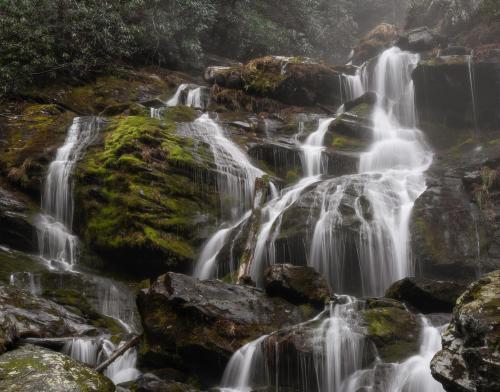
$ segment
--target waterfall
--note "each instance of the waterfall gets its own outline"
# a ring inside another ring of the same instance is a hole
[[[334,118],[320,120],[319,125],[317,130],[309,135],[302,146],[303,156],[303,165],[306,176],[313,176],[321,174],[324,170],[325,162],[323,162],[323,152],[325,149],[323,145],[324,138],[329,126],[334,119]]]
[[[37,229],[40,253],[42,257],[50,262],[54,262],[61,266],[69,268],[77,262],[78,239],[71,233],[73,220],[73,211],[74,205],[72,189],[73,185],[71,177],[76,163],[85,149],[96,139],[102,125],[102,120],[95,117],[76,117],[69,129],[65,142],[57,151],[55,159],[51,162],[45,179],[42,200],[42,212],[37,220]]]
[[[190,88],[190,84],[181,84],[177,89],[174,95],[166,102],[166,106],[169,107],[177,106],[181,104],[182,104],[182,95],[186,90]]]
[[[35,274],[30,272],[16,272],[11,274],[9,278],[9,282],[10,284],[19,288],[24,289],[28,291],[32,294],[36,296],[40,295],[42,293],[41,278],[39,274]]]
[[[224,131],[208,114],[204,114],[192,123],[186,125],[182,132],[201,141],[209,146],[214,158],[217,171],[217,186],[220,198],[220,206],[223,218],[227,218],[230,223],[219,229],[208,241],[202,250],[199,258],[195,267],[194,276],[203,279],[213,277],[216,269],[216,259],[231,232],[242,224],[250,215],[255,188],[255,182],[257,178],[262,177],[265,173],[252,164],[245,153],[233,142],[227,137]]]
[[[468,76],[470,87],[472,105],[474,125],[475,135],[477,138],[479,135],[479,128],[477,114],[477,106],[475,90],[475,85],[474,62],[474,53],[473,49],[468,57]]]

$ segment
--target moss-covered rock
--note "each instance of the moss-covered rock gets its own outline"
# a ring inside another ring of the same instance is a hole
[[[26,345],[0,356],[0,390],[7,392],[29,392],[33,391],[46,392],[113,392],[115,388],[112,382],[104,376],[62,354],[31,345]]]
[[[376,56],[392,45],[398,36],[398,27],[385,23],[384,23],[377,26],[361,39],[358,45],[354,48],[354,52],[351,61],[356,65],[361,65],[366,61]]]
[[[404,308],[402,304],[397,301],[377,301],[367,301],[367,309],[362,311],[362,315],[366,330],[366,335],[375,345],[381,358],[387,362],[399,362],[418,352],[419,345],[418,343],[419,329],[418,320],[414,315]]]
[[[269,56],[252,60],[240,67],[217,68],[216,72],[212,68],[206,72],[208,81],[215,83],[219,86],[244,91],[252,95],[274,99],[289,105],[313,106],[317,104],[334,105],[340,105],[339,88],[339,73],[326,65],[318,63],[308,58],[296,57]]]
[[[263,291],[252,287],[227,284],[220,281],[200,281],[185,275],[169,273],[157,279],[148,290],[143,290],[138,297],[138,305],[145,331],[145,343],[141,351],[141,362],[143,366],[150,368],[172,367],[198,375],[203,385],[217,383],[229,359],[234,352],[245,344],[271,331],[303,321],[304,317],[299,308],[279,298],[267,298]]]
[[[102,143],[90,149],[76,172],[77,230],[87,244],[118,266],[128,265],[134,271],[147,275],[171,269],[187,270],[195,255],[194,246],[197,240],[197,227],[203,215],[213,211],[217,201],[215,190],[211,155],[203,145],[198,145],[191,138],[177,136],[175,124],[169,119],[159,120],[141,116],[121,116],[113,119],[104,133]],[[166,115],[174,117],[192,115],[192,110],[168,110]]]
[[[441,382],[447,391],[462,391],[471,392],[500,390],[500,384],[498,376],[500,369],[500,318],[499,314],[500,304],[500,269],[483,277],[469,286],[466,292],[458,299],[453,312],[453,319],[443,337],[443,349],[437,353],[431,363],[431,369],[434,377]]]
[[[75,114],[55,104],[34,104],[23,102],[8,108],[12,115],[7,116],[0,120],[0,138],[5,141],[0,154],[0,173],[18,187],[38,197],[46,168],[50,162],[57,148],[64,140],[67,128],[71,123]]]

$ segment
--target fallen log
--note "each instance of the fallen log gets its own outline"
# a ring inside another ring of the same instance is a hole
[[[113,353],[108,359],[97,366],[94,370],[98,372],[102,372],[113,363],[116,359],[122,355],[129,349],[137,345],[139,342],[142,336],[141,335],[137,335],[132,338],[132,339],[122,346],[117,349]]]

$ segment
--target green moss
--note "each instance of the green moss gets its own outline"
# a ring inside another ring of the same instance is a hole
[[[187,106],[176,106],[174,107],[168,108],[165,112],[164,116],[166,120],[176,122],[191,122],[195,120],[197,115],[195,109]]]
[[[10,275],[16,272],[24,271],[22,272],[40,273],[45,271],[45,269],[36,258],[30,256],[20,252],[12,251],[8,252],[0,249],[0,282],[8,283],[10,279]]]
[[[81,225],[79,231],[87,242],[98,251],[110,253],[119,252],[121,258],[142,254],[141,258],[161,260],[166,264],[177,264],[194,258],[194,252],[190,239],[195,236],[194,223],[197,214],[213,210],[216,199],[212,193],[202,190],[195,179],[206,177],[213,158],[204,150],[204,146],[176,133],[176,125],[170,120],[161,120],[138,116],[121,116],[114,118],[104,133],[104,145],[91,148],[76,172],[77,184],[75,193]]]

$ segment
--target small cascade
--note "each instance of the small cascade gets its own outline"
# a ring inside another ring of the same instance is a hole
[[[215,276],[219,276],[217,270],[217,257],[226,243],[229,236],[234,230],[242,225],[251,215],[251,211],[249,210],[237,222],[227,227],[219,229],[207,242],[203,248],[201,253],[197,261],[193,276],[203,280],[211,278]]]
[[[97,339],[85,338],[75,338],[70,341],[66,343],[62,350],[62,352],[76,360],[91,366],[95,367],[98,363],[98,358],[100,347],[100,343]]]
[[[317,130],[309,135],[302,146],[303,158],[303,165],[306,176],[315,176],[323,173],[324,169],[327,165],[323,158],[323,152],[325,149],[323,145],[324,138],[329,126],[334,119],[334,118],[319,120],[319,125]]]
[[[255,180],[265,174],[264,172],[254,166],[250,161],[245,153],[233,142],[227,137],[223,129],[215,121],[210,118],[208,114],[204,114],[193,122],[185,125],[185,129],[179,131],[201,141],[209,146],[212,152],[217,170],[218,175],[217,180],[218,191],[221,198],[221,210],[226,218],[234,220],[242,216],[245,212],[251,208],[255,185]]]
[[[363,367],[363,355],[366,349],[365,344],[365,339],[358,326],[358,313],[364,304],[352,297],[341,296],[338,304],[332,304],[324,313],[325,318],[318,327],[309,332],[305,332],[313,350],[312,355],[309,359],[301,358],[292,359],[288,358],[280,358],[279,347],[273,344],[273,335],[266,335],[244,346],[233,355],[226,368],[221,383],[221,391],[232,392],[249,392],[265,386],[270,387],[277,391],[282,390],[281,385],[301,386],[303,390],[311,390],[325,392],[333,391],[338,392],[344,391],[345,382],[353,374]],[[287,367],[292,363],[299,364],[300,368],[292,371]],[[319,321],[321,315],[312,321]],[[279,379],[286,376],[286,379]]]
[[[42,292],[41,278],[40,275],[29,272],[17,272],[10,275],[9,282],[10,284],[22,289],[29,291],[32,294],[36,296],[40,295]]]
[[[199,86],[192,84],[181,84],[177,89],[173,97],[171,98],[165,103],[166,107],[172,107],[182,105],[192,107],[197,109],[204,110],[209,106],[210,102],[210,91],[207,87]],[[152,111],[151,115],[155,114],[156,116],[157,112]]]
[[[45,181],[42,199],[42,213],[38,218],[37,225],[40,253],[42,257],[50,262],[54,262],[63,267],[69,268],[77,262],[78,240],[71,232],[73,220],[73,210],[74,206],[72,189],[73,185],[71,177],[76,163],[85,149],[97,139],[103,121],[95,117],[76,117],[69,129],[65,142],[58,150],[55,158],[50,165]]]
[[[470,85],[470,89],[472,105],[473,116],[474,124],[475,136],[478,137],[479,135],[479,129],[477,113],[477,105],[475,88],[475,84],[474,61],[474,53],[473,49],[468,57],[468,77]]]
[[[183,103],[182,96],[185,92],[185,91],[189,89],[191,85],[189,84],[181,84],[177,89],[174,95],[166,102],[166,106],[169,107],[177,106]]]
[[[141,374],[136,368],[137,356],[137,352],[136,348],[131,348],[113,362],[104,372],[105,376],[111,379],[113,383],[118,384],[133,380],[134,380]],[[98,362],[100,363],[110,357],[121,345],[126,344],[123,342],[117,345],[106,339],[104,340],[102,345],[103,351],[103,358]]]

